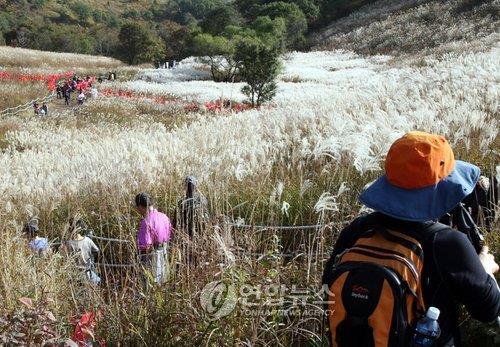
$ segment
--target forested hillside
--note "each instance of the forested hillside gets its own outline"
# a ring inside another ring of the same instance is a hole
[[[121,48],[120,31],[125,24],[133,22],[141,27],[140,36],[154,51],[138,60],[180,59],[192,54],[192,39],[200,33],[228,36],[227,28],[243,28],[249,26],[259,17],[282,18],[286,26],[288,45],[299,49],[307,46],[306,33],[324,26],[334,19],[347,15],[361,6],[374,0],[284,0],[280,1],[264,0],[69,0],[0,0],[0,44],[53,51],[82,53],[112,56],[128,60]]]

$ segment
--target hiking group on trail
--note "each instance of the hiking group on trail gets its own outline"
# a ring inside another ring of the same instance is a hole
[[[84,78],[74,75],[70,79],[58,82],[54,81],[56,94],[55,95],[57,100],[64,100],[64,105],[69,106],[71,102],[72,96],[74,92],[77,105],[83,105],[86,99],[90,97],[96,99],[98,95],[98,91],[95,87],[95,82],[101,83],[105,80],[101,74],[98,78],[88,75]],[[33,103],[34,114],[38,116],[48,116],[48,109],[45,102],[40,106],[37,101]],[[107,79],[109,81],[116,81],[116,72],[110,72]]]
[[[183,230],[191,238],[202,228],[209,217],[207,200],[198,190],[196,177],[188,176],[185,180],[186,196],[180,199],[175,211],[175,217],[172,222],[167,215],[156,208],[152,198],[147,192],[142,192],[136,195],[134,201],[134,207],[141,217],[141,221],[138,228],[136,240],[137,246],[137,255],[139,263],[151,275],[155,283],[161,283],[169,273],[168,254],[168,244],[172,237],[174,230]],[[101,252],[92,239],[92,232],[80,215],[77,214],[69,219],[66,233],[69,237],[61,242],[55,244],[63,254],[75,257],[77,266],[81,269],[90,283],[97,285],[101,283],[101,279],[96,270],[95,257]],[[40,255],[46,255],[52,251],[51,244],[47,238],[39,236],[38,219],[32,218],[24,227],[23,231],[27,238],[30,249]]]
[[[65,105],[70,106],[71,94],[75,92],[78,105],[82,105],[86,97],[86,92],[90,87],[92,97],[97,97],[97,90],[94,88],[92,88],[92,84],[95,80],[95,78],[88,76],[84,79],[79,78],[75,75],[73,78],[63,83],[58,83],[56,87],[56,99],[64,99]],[[33,104],[34,115],[39,116],[48,116],[48,108],[46,102],[43,102],[41,106],[35,101]]]
[[[41,106],[36,102],[34,102],[33,105],[34,110],[34,114],[40,116],[47,116],[48,114],[48,108],[46,103],[44,101]]]
[[[77,95],[76,97],[78,105],[82,105],[86,97],[85,93],[89,89],[93,90],[93,84],[96,80],[95,77],[90,77],[88,74],[85,78],[81,78],[76,75],[71,79],[62,83],[58,83],[56,89],[56,93],[57,99],[64,99],[65,105],[70,105],[71,95],[73,92]]]
[[[335,242],[332,254],[325,264],[322,281],[325,292],[325,320],[331,347],[462,346],[459,325],[460,308],[462,304],[472,317],[483,322],[496,322],[500,314],[500,290],[493,275],[500,269],[484,241],[478,224],[489,230],[492,226],[498,202],[498,181],[480,175],[478,166],[455,159],[452,148],[443,136],[414,131],[406,134],[392,144],[385,161],[385,174],[360,192],[359,202],[373,211],[358,217],[342,230]],[[143,192],[135,195],[134,206],[142,217],[137,232],[137,254],[140,263],[156,284],[162,283],[169,275],[168,256],[170,243],[175,232],[182,231],[192,239],[204,228],[209,216],[207,199],[199,192],[197,180],[189,175],[185,180],[186,195],[178,202],[173,222],[166,214],[159,211],[148,193]],[[91,259],[100,250],[92,240],[80,232],[86,228],[81,219],[74,217],[69,224],[70,241],[63,242],[69,253],[78,254],[78,265],[85,271],[88,281],[96,285],[102,282]],[[30,249],[41,254],[51,249],[48,240],[38,235],[38,225],[31,221],[25,227]]]

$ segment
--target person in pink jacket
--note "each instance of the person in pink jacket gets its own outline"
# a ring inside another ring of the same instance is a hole
[[[142,192],[135,197],[135,204],[136,208],[143,218],[141,221],[137,236],[137,243],[139,254],[141,261],[151,272],[156,283],[160,283],[165,275],[167,252],[167,248],[172,232],[172,228],[170,220],[167,215],[159,211],[154,207],[152,199],[149,194]]]

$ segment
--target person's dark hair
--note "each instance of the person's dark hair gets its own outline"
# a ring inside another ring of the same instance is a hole
[[[148,208],[153,205],[153,202],[151,197],[148,193],[144,192],[140,192],[142,193],[137,194],[135,198],[135,203],[137,207],[141,207]]]
[[[38,233],[39,232],[38,221],[36,220],[30,220],[29,222],[24,225],[23,232],[27,234],[30,237],[35,237]]]
[[[188,176],[185,178],[186,192],[186,198],[192,198],[195,191],[196,191],[197,185],[197,179],[193,176]]]
[[[69,220],[70,231],[78,231],[82,232],[82,233],[88,229],[86,224],[84,220],[79,216],[77,215],[78,216],[71,217]]]
[[[88,236],[92,234],[92,230],[90,230],[80,214],[76,212],[76,214],[70,217],[68,221],[69,226],[68,227],[69,239],[73,239],[79,234],[83,236]]]

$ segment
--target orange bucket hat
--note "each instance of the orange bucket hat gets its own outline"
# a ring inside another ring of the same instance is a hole
[[[376,181],[361,194],[360,201],[365,205],[375,210],[399,219],[415,221],[424,221],[437,219],[454,208],[468,195],[472,192],[479,178],[480,172],[478,167],[455,159],[451,146],[443,136],[414,131],[408,133],[393,143],[387,155],[385,163],[385,174]]]

